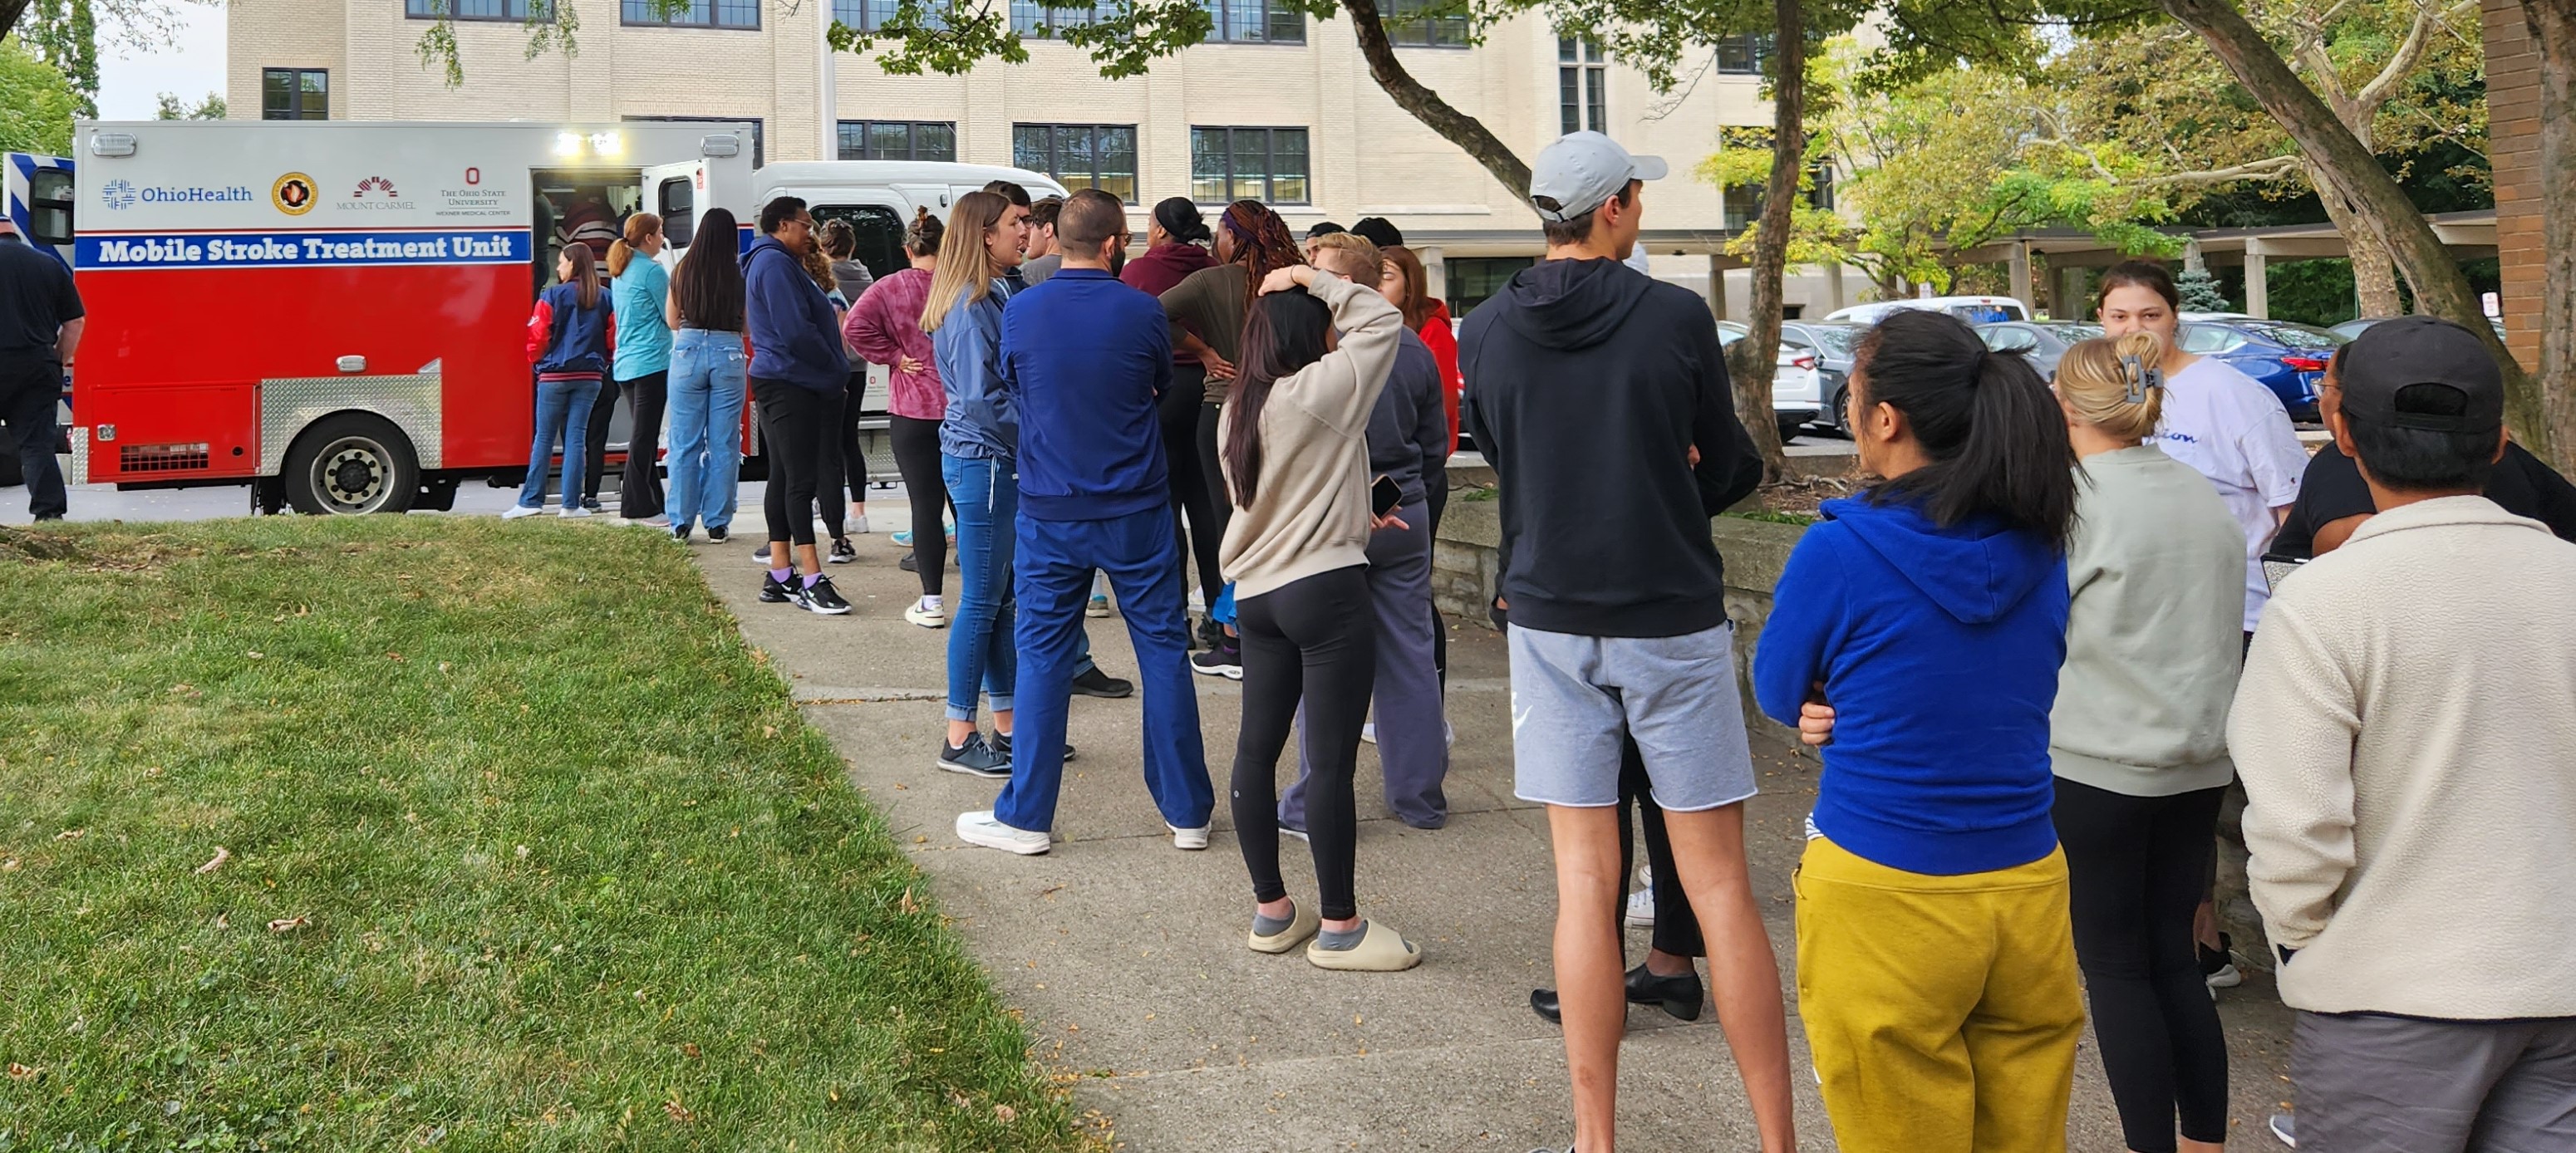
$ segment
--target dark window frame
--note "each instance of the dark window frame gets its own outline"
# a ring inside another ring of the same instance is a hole
[[[1140,134],[1136,124],[1023,122],[1012,124],[1013,165],[1044,173],[1072,191],[1088,187],[1117,194],[1115,188],[1102,183],[1122,175],[1129,185],[1121,203],[1132,205],[1141,203],[1141,159],[1138,146]],[[1062,161],[1063,151],[1058,143],[1064,131],[1087,131],[1090,135],[1087,148],[1091,167],[1086,171],[1070,171]],[[1124,133],[1128,170],[1120,172],[1103,167],[1102,158],[1113,153],[1103,145],[1110,133]],[[1042,163],[1027,163],[1029,149],[1024,146],[1024,133],[1042,131],[1048,135]]]
[[[1748,32],[1722,38],[1716,48],[1716,71],[1722,75],[1762,75],[1775,43],[1773,34]]]
[[[405,0],[405,18],[428,20],[445,19],[458,22],[524,23],[532,18],[544,19],[551,14],[544,0],[487,0],[502,9],[499,14],[462,12],[465,7],[485,5],[486,0]],[[456,11],[443,15],[435,9],[443,5]]]
[[[836,158],[843,160],[914,160],[938,162],[954,162],[957,158],[957,124],[952,121],[872,119],[836,120]],[[879,128],[903,127],[906,131],[906,145],[902,156],[879,155],[875,140]],[[924,129],[944,130],[947,137],[946,155],[922,155]],[[857,132],[858,147],[854,156],[851,144],[851,134]]]
[[[1606,88],[1607,84],[1608,55],[1600,46],[1584,38],[1559,37],[1559,72],[1560,132],[1565,133],[1584,130],[1608,133]]]
[[[762,30],[761,0],[690,0],[690,10],[703,3],[708,16],[704,22],[687,18],[688,10],[668,18],[658,18],[652,15],[655,0],[619,0],[621,26],[693,30],[754,32]],[[724,16],[729,11],[737,14],[737,22],[728,22]],[[738,22],[742,13],[748,13],[748,23]]]
[[[1473,47],[1471,18],[1463,12],[1432,16],[1423,14],[1424,10],[1445,6],[1442,0],[1376,0],[1376,6],[1391,45],[1400,48],[1423,48],[1463,50]]]
[[[263,67],[262,72],[262,91],[261,120],[326,120],[330,118],[329,68]],[[270,107],[269,81],[278,76],[289,77],[292,105],[287,114],[279,114]],[[305,79],[312,76],[322,77],[320,115],[307,115],[308,97],[318,95],[305,85]]]
[[[1312,145],[1312,134],[1306,126],[1191,125],[1191,193],[1195,202],[1215,206],[1241,199],[1255,199],[1273,206],[1308,206],[1315,203]],[[1198,183],[1203,179],[1199,167],[1201,133],[1224,133],[1226,141],[1224,181],[1229,195],[1221,200],[1199,199]],[[1234,141],[1239,133],[1264,133],[1259,196],[1235,196],[1237,182],[1256,178],[1238,174]],[[1299,171],[1291,177],[1304,183],[1304,195],[1294,199],[1279,198],[1277,190],[1283,174],[1278,171],[1277,158],[1282,154],[1276,143],[1283,133],[1294,133],[1305,145],[1298,151],[1302,159]]]
[[[1201,0],[1201,5],[1211,18],[1211,27],[1204,44],[1272,44],[1303,47],[1309,40],[1303,12],[1269,0]],[[1241,34],[1247,27],[1258,30],[1256,34]]]

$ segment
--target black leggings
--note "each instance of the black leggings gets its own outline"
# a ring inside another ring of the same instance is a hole
[[[601,490],[605,464],[606,445],[616,401],[623,385],[616,381],[603,377],[600,391],[590,410],[586,426],[584,499],[595,500]]]
[[[1447,475],[1444,469],[1424,477],[1426,517],[1435,557],[1438,545],[1437,530],[1449,496]],[[1445,699],[1447,667],[1447,623],[1435,601],[1431,608],[1433,619],[1433,659]],[[1631,741],[1626,747],[1633,754],[1635,747]]]
[[[2214,1143],[2227,1139],[2228,1060],[2220,1021],[2195,955],[2192,927],[2212,855],[2222,787],[2163,797],[2137,797],[2112,792],[2058,778],[2053,817],[2070,870],[2074,940],[2093,1010],[2093,1023],[2129,1150],[2139,1153],[2169,1153],[2176,1149],[2177,1115],[2181,1137]]]
[[[1627,809],[1633,801],[1642,820],[1647,858],[1654,874],[1651,889],[1655,920],[1652,932],[1652,949],[1681,957],[1701,957],[1706,951],[1699,925],[1677,871],[1664,813],[1652,798],[1652,784],[1635,740],[1623,738],[1619,784],[1620,808],[1621,878],[1633,877],[1634,837]],[[1614,908],[1621,916],[1621,941],[1625,941],[1623,904]]]
[[[1356,813],[1353,784],[1360,733],[1372,696],[1375,661],[1374,613],[1364,566],[1351,566],[1307,577],[1266,593],[1237,601],[1243,668],[1242,718],[1231,782],[1232,814],[1257,901],[1275,901],[1287,896],[1278,861],[1276,768],[1303,699],[1312,772],[1307,794],[1307,825],[1319,888],[1318,914],[1327,921],[1356,917],[1355,878]]]
[[[1225,483],[1218,440],[1218,428],[1222,410],[1219,404],[1202,402],[1196,433],[1198,466],[1204,487],[1211,495],[1210,519],[1220,544],[1231,515],[1231,495]],[[1224,382],[1209,382],[1207,392],[1221,396],[1227,386]],[[1213,608],[1214,600],[1207,602]]]
[[[1176,536],[1183,553],[1195,561],[1199,587],[1206,605],[1215,606],[1223,585],[1219,563],[1222,529],[1219,508],[1227,506],[1224,495],[1203,476],[1196,440],[1205,389],[1202,369],[1193,364],[1175,367],[1173,386],[1160,401],[1159,418],[1166,452]]]
[[[905,484],[913,528],[913,547],[923,595],[942,596],[947,550],[943,513],[949,500],[941,468],[939,444],[941,422],[894,415],[889,417],[889,437],[897,466]]]
[[[830,536],[836,540],[846,536],[846,510],[854,506],[864,512],[867,466],[860,439],[859,425],[866,382],[864,370],[850,374],[836,435],[826,439],[825,459],[820,463],[817,498],[820,503],[819,514]],[[841,489],[845,472],[848,487],[846,493]]]
[[[814,525],[817,498],[830,439],[836,434],[843,397],[837,390],[829,393],[805,388],[784,380],[754,376],[749,381],[756,403],[763,446],[769,469],[763,504],[771,541],[808,546],[815,544]]]
[[[658,445],[666,403],[667,371],[658,371],[620,383],[628,399],[633,421],[621,483],[620,516],[626,519],[647,519],[664,513],[664,490],[658,466]]]

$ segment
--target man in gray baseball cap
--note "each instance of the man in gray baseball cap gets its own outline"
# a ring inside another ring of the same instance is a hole
[[[1640,237],[1644,182],[1667,174],[1662,159],[1635,156],[1601,133],[1578,131],[1548,145],[1533,164],[1529,203],[1542,219],[1547,255],[1466,316],[1459,341],[1467,394],[1461,417],[1500,481],[1500,607],[1508,612],[1517,796],[1546,806],[1559,879],[1555,991],[1534,994],[1532,1008],[1562,1022],[1573,1089],[1573,1128],[1586,1148],[1611,1141],[1625,998],[1698,1009],[1705,994],[1691,958],[1658,952],[1622,977],[1622,746],[1633,740],[1672,843],[1674,868],[1654,883],[1683,888],[1710,950],[1714,1001],[1767,1151],[1793,1146],[1791,1078],[1779,978],[1745,866],[1742,803],[1756,792],[1725,604],[1722,560],[1711,540],[1710,519],[1756,487],[1762,469],[1736,413],[1713,317],[1699,295],[1624,265]]]

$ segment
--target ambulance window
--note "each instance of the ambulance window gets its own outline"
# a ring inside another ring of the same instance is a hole
[[[693,207],[694,193],[692,179],[688,177],[674,177],[663,181],[658,192],[658,214],[663,218],[666,241],[672,246],[685,248],[690,244],[695,222]]]
[[[869,269],[873,276],[886,277],[908,266],[901,247],[904,222],[892,209],[876,205],[814,205],[811,210],[818,223],[835,219],[846,221],[855,231],[857,243],[855,258]]]
[[[29,184],[30,230],[33,239],[42,244],[55,245],[70,244],[73,239],[73,178],[71,173],[60,169],[43,169],[32,173]]]

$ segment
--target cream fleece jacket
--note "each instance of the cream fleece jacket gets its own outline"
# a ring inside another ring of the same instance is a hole
[[[2576,1016],[2576,636],[2576,545],[2556,540],[2542,523],[2511,515],[2481,496],[2427,500],[2373,515],[2344,546],[2283,579],[2256,634],[2230,720],[2230,747],[2250,800],[2244,816],[2250,888],[2274,945],[2298,952],[2279,969],[2282,999],[2296,1009],[2480,1020]]]
[[[1331,308],[1338,346],[1307,367],[1273,383],[1260,417],[1261,463],[1252,505],[1236,503],[1221,544],[1220,568],[1241,599],[1261,595],[1304,577],[1363,563],[1371,525],[1366,424],[1391,370],[1403,325],[1401,314],[1373,290],[1319,270],[1308,290]],[[1218,435],[1222,446],[1240,411],[1239,398],[1224,407]],[[1234,469],[1225,466],[1228,499],[1234,499]]]

